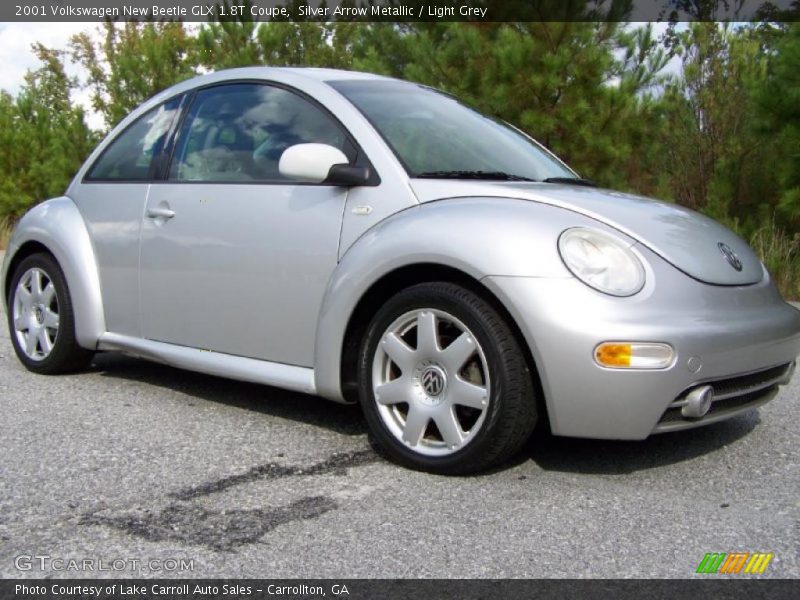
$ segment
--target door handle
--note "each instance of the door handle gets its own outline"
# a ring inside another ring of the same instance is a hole
[[[146,216],[150,218],[155,218],[170,219],[174,217],[176,213],[172,210],[168,208],[162,207],[157,207],[147,209]]]

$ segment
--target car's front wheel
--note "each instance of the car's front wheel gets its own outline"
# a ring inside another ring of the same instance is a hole
[[[395,460],[408,466],[438,473],[463,474],[484,470],[507,459],[519,450],[530,435],[536,423],[536,406],[531,375],[520,347],[508,325],[492,306],[472,291],[451,283],[433,282],[410,287],[390,299],[372,319],[362,344],[359,360],[359,387],[361,403],[371,429],[380,446]]]
[[[79,346],[76,340],[74,318],[71,300],[65,277],[60,267],[50,254],[38,253],[23,259],[15,270],[11,283],[8,300],[8,321],[11,340],[16,354],[25,367],[34,372],[44,374],[54,374],[74,371],[85,367],[93,356],[92,352]]]

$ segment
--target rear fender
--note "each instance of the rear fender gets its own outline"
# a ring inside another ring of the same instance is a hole
[[[75,318],[76,339],[79,345],[88,349],[95,349],[100,336],[106,329],[98,270],[93,247],[83,219],[75,203],[69,197],[58,197],[37,205],[22,217],[13,234],[7,250],[2,269],[3,299],[6,310],[13,271],[19,261],[36,248],[43,247],[55,257],[64,273],[69,287]]]

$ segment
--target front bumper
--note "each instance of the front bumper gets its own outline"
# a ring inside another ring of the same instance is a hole
[[[643,291],[631,298],[614,298],[595,291],[573,278],[486,277],[483,282],[503,301],[527,339],[539,372],[552,431],[557,435],[613,439],[642,439],[654,433],[695,427],[727,419],[768,401],[788,378],[796,357],[800,354],[800,312],[783,301],[767,275],[760,284],[738,287],[713,286],[693,280],[652,255],[647,257],[651,271]],[[602,341],[666,342],[674,348],[677,358],[671,367],[661,370],[630,370],[602,368],[594,362],[594,348]],[[718,387],[720,399],[702,419],[687,419],[680,416],[681,401],[690,390],[703,383]]]
[[[661,433],[686,429],[713,423],[727,419],[762,405],[777,395],[780,386],[788,383],[793,375],[796,365],[795,361],[755,372],[728,378],[703,381],[689,389],[677,399],[669,405],[654,429],[653,433]],[[700,419],[686,418],[683,412],[688,402],[687,395],[700,386],[710,386],[714,391],[714,398],[708,413]]]

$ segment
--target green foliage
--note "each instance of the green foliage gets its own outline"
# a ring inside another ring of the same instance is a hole
[[[754,232],[749,240],[752,247],[759,255],[770,272],[774,280],[786,298],[800,299],[800,233],[789,234],[777,226],[774,221],[768,221]]]
[[[11,227],[9,223],[5,221],[0,221],[0,250],[5,249],[10,241],[12,231]]]
[[[102,114],[108,127],[113,127],[133,109],[155,93],[196,74],[196,57],[194,51],[199,42],[188,35],[181,22],[139,23],[130,22],[119,25],[107,22],[103,25],[104,39],[96,44],[86,32],[73,37],[71,44],[71,58],[88,72],[87,86],[92,90],[92,104],[94,109]]]
[[[775,151],[775,161],[769,165],[772,174],[777,179],[778,195],[777,209],[782,221],[797,229],[800,224],[800,23],[795,22],[790,24],[775,45],[774,52],[765,80],[753,90],[761,118],[761,132]]]
[[[346,68],[349,64],[350,56],[344,42],[346,32],[342,24],[336,26],[324,23],[296,22],[275,22],[261,25],[257,31],[256,38],[263,64],[275,66],[306,66]],[[335,34],[338,27],[339,35]]]
[[[29,73],[19,95],[15,98],[4,92],[0,93],[0,171],[3,175],[0,185],[0,218],[3,222],[14,221],[34,204],[43,199],[62,194],[74,174],[98,140],[86,125],[83,110],[71,103],[71,93],[77,84],[65,75],[61,54],[37,44],[33,49],[42,63],[40,68]]]
[[[766,62],[757,42],[745,32],[735,32],[729,27],[710,22],[694,24],[678,36],[677,51],[683,61],[683,76],[668,85],[664,98],[665,116],[672,126],[665,130],[661,142],[667,150],[665,169],[669,174],[672,196],[683,205],[706,212],[719,219],[729,216],[751,223],[762,209],[760,165],[765,140],[758,138],[752,127],[755,109],[750,92],[762,82],[766,71]]]
[[[237,12],[237,16],[230,16],[203,26],[194,41],[194,48],[198,55],[197,61],[203,66],[210,69],[219,69],[248,66],[259,63],[259,50],[254,40],[256,24],[250,15],[250,2],[246,0],[235,4],[245,6],[244,12]],[[226,1],[217,6],[224,6],[227,14],[232,13],[230,9],[233,2]]]

